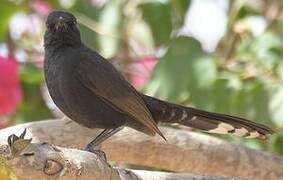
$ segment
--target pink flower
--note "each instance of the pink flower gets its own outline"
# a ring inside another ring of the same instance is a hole
[[[137,88],[138,89],[142,88],[149,79],[152,71],[154,68],[157,62],[157,59],[154,57],[148,57],[141,59],[135,63],[134,64],[133,66],[135,73],[132,77],[132,82],[133,86]]]
[[[31,8],[37,13],[44,16],[47,16],[50,12],[52,8],[51,5],[46,2],[42,0],[32,0],[31,3]]]
[[[17,105],[21,99],[22,95],[22,94],[19,82],[18,73],[18,65],[16,61],[12,59],[6,58],[0,56],[0,117],[5,115],[9,115],[13,114],[16,110]]]

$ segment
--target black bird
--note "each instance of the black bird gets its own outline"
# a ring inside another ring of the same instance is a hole
[[[44,66],[45,78],[49,92],[53,100],[60,110],[73,120],[80,124],[89,128],[100,128],[105,129],[86,148],[90,150],[115,133],[119,131],[122,127],[127,126],[152,136],[158,134],[165,139],[162,133],[157,126],[158,122],[172,123],[176,123],[213,133],[225,134],[229,133],[248,138],[266,139],[273,131],[267,127],[245,119],[233,116],[209,112],[185,106],[174,104],[145,95],[137,91],[115,68],[112,64],[95,51],[87,47],[81,40],[76,18],[71,13],[62,11],[54,11],[49,14],[46,23],[47,29],[44,38],[45,55]]]

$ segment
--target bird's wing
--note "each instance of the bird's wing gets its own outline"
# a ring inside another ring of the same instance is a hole
[[[114,108],[132,117],[133,119],[138,121],[150,130],[151,135],[158,134],[165,139],[163,135],[158,128],[156,123],[153,119],[151,114],[140,95],[124,78],[114,67],[114,66],[100,56],[98,57],[93,56],[91,57],[88,56],[83,59],[79,64],[76,72],[80,81],[81,81],[83,85],[89,89],[103,100]],[[89,58],[96,58],[95,60]]]

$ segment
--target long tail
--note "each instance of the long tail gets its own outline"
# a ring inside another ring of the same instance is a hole
[[[266,139],[270,135],[274,132],[273,130],[268,127],[245,119],[233,116],[228,115],[209,112],[204,111],[193,108],[174,104],[163,101],[149,96],[143,95],[143,98],[152,114],[156,122],[177,123],[190,127],[198,129],[212,133],[225,134],[229,133],[238,136],[248,138]]]

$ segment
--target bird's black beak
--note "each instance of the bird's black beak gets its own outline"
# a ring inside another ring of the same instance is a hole
[[[65,22],[63,17],[59,17],[55,26],[56,30],[63,28],[65,28],[63,29],[67,28],[67,24]]]

